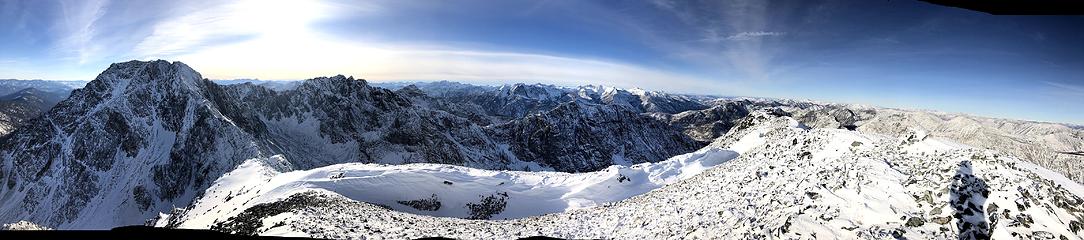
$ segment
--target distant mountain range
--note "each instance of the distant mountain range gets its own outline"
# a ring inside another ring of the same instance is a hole
[[[4,80],[0,80],[0,136],[6,135],[14,129],[21,126],[30,119],[37,117],[68,96],[72,90],[83,87],[87,82],[85,81],[61,81],[39,80],[19,80],[8,79]]]
[[[8,95],[27,88],[33,88],[47,92],[65,92],[84,87],[89,81],[76,81],[54,80],[28,80],[6,79],[0,79],[0,95]]]

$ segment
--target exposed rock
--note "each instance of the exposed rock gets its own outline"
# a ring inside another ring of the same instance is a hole
[[[433,194],[430,198],[405,201],[398,201],[398,203],[420,210],[425,211],[436,211],[440,209],[442,204],[436,194]]]
[[[924,219],[920,217],[910,217],[907,221],[905,225],[909,227],[917,227],[921,226],[925,224],[925,219]]]
[[[487,196],[485,196],[476,203],[468,203],[466,207],[470,210],[470,217],[467,219],[489,219],[493,215],[503,212],[507,202],[507,195],[503,195],[498,193]]]

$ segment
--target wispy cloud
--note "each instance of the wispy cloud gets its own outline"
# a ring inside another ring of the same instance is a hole
[[[541,54],[464,49],[435,45],[408,45],[340,39],[318,34],[287,37],[262,38],[210,48],[176,57],[196,68],[210,78],[228,79],[236,78],[285,79],[302,79],[335,74],[347,74],[372,80],[434,80],[441,79],[474,82],[511,81],[528,82],[539,82],[563,85],[600,84],[627,87],[639,87],[686,92],[703,92],[708,89],[726,91],[721,87],[717,87],[706,79],[629,64],[602,60]],[[266,49],[280,49],[271,53]]]
[[[743,41],[756,39],[762,37],[779,36],[783,36],[787,34],[784,32],[773,32],[757,31],[755,32],[743,32],[726,37],[727,40]]]
[[[96,22],[105,14],[107,5],[109,4],[109,0],[90,0],[86,1],[60,1],[59,8],[62,19],[56,23],[57,35],[62,36],[56,47],[58,51],[81,64],[85,63],[96,56],[101,48],[101,44],[94,41],[98,33],[96,26]]]
[[[78,63],[82,75],[97,68],[90,66],[131,59],[166,59],[184,61],[211,78],[303,79],[336,74],[348,74],[373,80],[430,80],[443,79],[476,82],[510,81],[550,83],[564,85],[599,84],[627,87],[640,87],[683,92],[727,92],[722,85],[699,76],[611,59],[527,49],[493,50],[470,43],[462,44],[440,41],[416,41],[408,43],[380,40],[379,32],[371,39],[363,39],[318,25],[341,20],[354,21],[360,18],[401,14],[399,2],[365,2],[258,0],[245,0],[229,2],[206,2],[198,1],[142,3],[120,2],[112,3],[108,0],[62,1],[50,7],[59,7],[58,19],[51,19],[56,35],[62,35],[53,50],[62,57]],[[21,63],[3,61],[0,66],[9,75],[24,76],[36,74],[15,71]],[[70,76],[56,73],[44,76],[39,73],[36,77]],[[535,6],[541,10],[552,6],[541,3]]]
[[[753,31],[741,32],[729,35],[723,35],[719,33],[719,30],[713,28],[704,30],[705,31],[704,38],[700,39],[701,42],[714,43],[718,43],[726,41],[742,41],[759,40],[759,38],[768,37],[775,37],[784,36],[787,34],[784,32],[762,31]]]
[[[642,87],[685,92],[704,92],[706,88],[721,91],[722,87],[704,87],[716,85],[703,78],[616,61],[555,54],[540,54],[527,51],[494,51],[473,47],[451,46],[441,42],[419,43],[400,43],[344,37],[340,34],[312,27],[312,23],[336,16],[353,16],[378,13],[385,10],[375,6],[352,4],[348,10],[331,2],[303,1],[257,1],[253,0],[212,7],[174,19],[170,19],[153,25],[153,33],[142,39],[135,47],[135,56],[142,59],[166,58],[184,61],[211,78],[306,79],[324,75],[347,74],[372,80],[433,80],[440,79],[483,82],[504,81],[539,82],[564,85],[599,84],[628,87]]]
[[[758,81],[770,79],[774,68],[772,61],[775,56],[780,53],[781,49],[770,49],[766,45],[770,39],[789,35],[781,26],[772,25],[768,17],[785,18],[778,16],[769,16],[768,1],[748,0],[724,1],[703,4],[683,1],[663,0],[654,0],[653,5],[659,9],[671,14],[700,35],[695,41],[686,41],[690,46],[673,47],[677,56],[688,57],[690,61],[702,63],[714,63],[719,65],[716,69],[727,69],[731,72],[743,75],[744,79]]]
[[[1084,85],[1079,85],[1075,84],[1065,83],[1050,81],[1040,81],[1048,87],[1050,92],[1056,95],[1078,97],[1084,97]]]
[[[316,21],[344,14],[341,7],[320,1],[253,0],[243,0],[220,5],[215,5],[183,14],[177,14],[181,17],[160,22],[154,25],[152,34],[142,39],[134,48],[135,56],[142,57],[164,57],[194,51],[233,39],[242,39],[252,37],[281,36],[285,35],[308,34],[310,24]],[[357,4],[349,14],[358,14],[356,6],[365,4]],[[186,8],[177,8],[186,11],[192,11]]]

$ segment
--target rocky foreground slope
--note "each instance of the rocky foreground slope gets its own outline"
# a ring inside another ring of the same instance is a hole
[[[742,122],[737,130],[719,139],[704,149],[729,149],[740,154],[737,158],[718,165],[700,174],[629,199],[592,208],[503,221],[483,221],[432,217],[399,212],[380,206],[356,201],[334,189],[295,192],[276,196],[261,196],[262,202],[249,203],[239,211],[207,211],[195,215],[168,216],[158,223],[165,226],[208,228],[234,233],[332,238],[365,238],[376,236],[393,239],[438,236],[461,238],[510,238],[539,235],[569,238],[724,238],[893,238],[938,239],[954,238],[1043,239],[1080,239],[1084,231],[1084,187],[1058,174],[1013,157],[935,137],[899,138],[835,129],[809,129],[790,118],[761,114]],[[185,218],[216,219],[212,221],[184,222]],[[510,197],[504,200],[510,205],[526,200]],[[614,179],[611,185],[635,184]],[[211,197],[199,200],[211,202],[224,200]],[[470,206],[445,206],[441,208],[463,208]]]

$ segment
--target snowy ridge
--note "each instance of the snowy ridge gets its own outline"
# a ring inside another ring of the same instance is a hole
[[[690,96],[637,89],[623,89],[614,87],[594,85],[588,85],[570,88],[551,85],[537,84],[510,84],[497,87],[477,86],[445,81],[418,83],[412,84],[431,97],[459,104],[470,104],[477,105],[490,115],[499,116],[506,120],[510,118],[519,118],[531,114],[547,111],[561,104],[569,102],[577,102],[625,107],[638,113],[657,112],[673,114],[689,110],[698,110],[708,108],[703,97]],[[403,84],[387,84],[393,87]]]
[[[917,140],[833,129],[806,129],[792,119],[759,117],[758,127],[737,127],[738,135],[729,134],[707,148],[733,147],[742,155],[690,178],[617,202],[559,213],[501,221],[473,221],[450,218],[437,218],[399,212],[351,200],[332,191],[303,192],[288,196],[278,196],[279,201],[258,204],[238,214],[217,215],[212,229],[237,233],[345,238],[356,238],[379,235],[388,238],[409,238],[436,235],[460,238],[492,238],[503,239],[539,235],[570,238],[823,238],[865,239],[906,238],[931,239],[992,237],[998,239],[1031,238],[1056,239],[1081,239],[1084,210],[1079,184],[1011,157],[945,140],[930,138]]]

